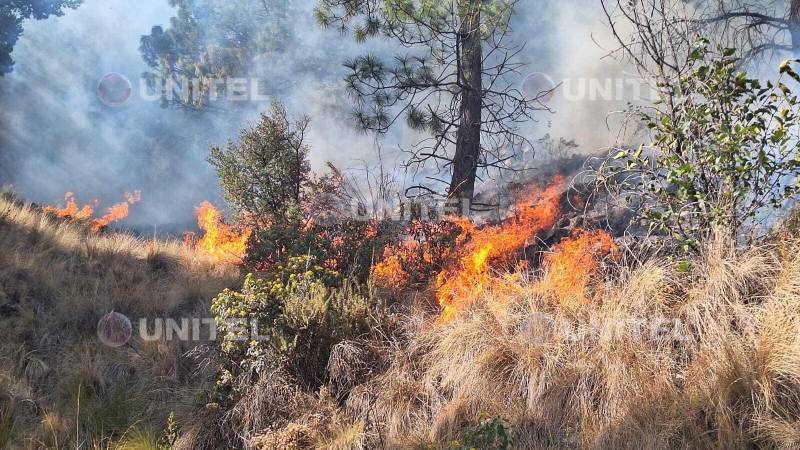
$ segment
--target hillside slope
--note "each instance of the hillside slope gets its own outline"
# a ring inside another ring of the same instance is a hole
[[[208,317],[209,300],[224,288],[242,286],[237,268],[213,264],[178,242],[153,242],[115,233],[95,235],[75,225],[57,223],[31,207],[0,198],[0,448],[155,448],[166,428],[181,434],[177,448],[250,447],[260,449],[514,449],[800,448],[800,238],[788,228],[779,238],[742,251],[721,240],[708,243],[700,255],[645,256],[641,250],[622,249],[584,283],[571,283],[576,267],[552,266],[503,275],[504,284],[471,291],[452,318],[408,303],[396,313],[380,308],[370,310],[376,324],[393,323],[335,344],[330,352],[324,385],[311,388],[279,370],[245,384],[229,410],[203,396],[214,374],[187,352],[198,346],[198,341],[145,341],[135,336],[119,349],[102,344],[96,333],[98,320],[111,310],[131,318]],[[315,311],[313,302],[299,294],[289,310]],[[357,303],[359,296],[347,290],[340,301]],[[167,427],[171,411],[178,421]],[[329,326],[344,327],[348,322],[330,322]]]
[[[329,368],[334,385],[347,391],[337,417],[345,422],[338,427],[348,431],[348,448],[321,445],[316,417],[330,413],[307,414],[252,441],[260,449],[288,448],[529,449],[669,449],[800,448],[800,239],[790,234],[748,250],[736,250],[723,240],[708,243],[701,256],[644,257],[628,249],[600,272],[577,298],[560,296],[563,286],[552,271],[512,273],[515,285],[475,292],[463,310],[448,320],[413,312],[406,318],[405,331],[386,341],[345,342],[333,349]],[[262,387],[262,397],[277,387]]]
[[[146,240],[115,232],[95,234],[80,226],[56,221],[35,208],[12,200],[7,196],[0,199],[0,448],[59,447],[64,441],[77,442],[84,448],[106,448],[111,436],[145,440],[164,429],[169,412],[194,401],[195,391],[207,378],[181,355],[197,343],[172,341],[146,342],[138,338],[137,320],[172,317],[207,317],[210,300],[225,287],[233,287],[240,278],[236,268],[217,265],[198,255],[180,242]],[[124,314],[133,322],[133,338],[128,344],[117,349],[103,344],[97,336],[98,320],[112,310]]]

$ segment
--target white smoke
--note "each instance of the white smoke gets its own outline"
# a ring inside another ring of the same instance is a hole
[[[25,32],[14,51],[15,71],[0,80],[0,152],[11,155],[13,168],[0,171],[0,175],[10,173],[15,190],[28,199],[49,204],[61,200],[65,191],[73,191],[80,202],[98,198],[104,206],[121,200],[124,190],[141,190],[143,201],[132,208],[128,224],[146,231],[148,225],[191,224],[193,206],[205,199],[220,201],[217,180],[205,159],[210,145],[222,145],[269,106],[269,101],[250,102],[220,111],[196,112],[160,108],[158,102],[146,101],[139,97],[139,75],[147,69],[138,49],[140,35],[148,34],[153,25],[167,26],[175,10],[164,0],[87,0],[76,10],[69,10],[64,17],[25,22]],[[309,139],[314,167],[321,168],[329,159],[342,168],[377,164],[374,137],[357,130],[347,118],[350,102],[343,89],[344,59],[370,51],[390,57],[394,45],[379,39],[364,46],[333,30],[324,30],[315,25],[311,13],[314,2],[310,1],[295,23],[299,37],[295,51],[288,51],[279,61],[253,61],[255,73],[283,73],[282,78],[290,78],[296,65],[305,64],[311,57],[323,65],[293,79],[283,99],[292,115],[308,114],[312,119]],[[522,56],[530,66],[520,76],[520,84],[528,72],[545,72],[558,82],[568,79],[601,79],[626,77],[620,63],[604,56],[614,45],[597,0],[522,0],[511,39],[526,46]],[[607,113],[625,106],[622,100],[566,98],[561,87],[550,104],[554,112],[541,112],[525,130],[532,141],[546,134],[575,140],[585,152],[612,144],[616,129],[607,127]],[[413,182],[400,166],[405,154],[401,153],[419,138],[401,124],[380,140],[385,166],[394,171],[402,186]],[[118,109],[105,106],[96,95],[97,81],[108,72],[122,73],[134,83],[134,96]]]

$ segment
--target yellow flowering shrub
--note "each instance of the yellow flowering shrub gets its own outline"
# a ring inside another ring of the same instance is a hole
[[[218,384],[220,388],[232,387],[238,374],[258,374],[266,367],[281,365],[303,383],[314,386],[322,382],[331,347],[342,340],[353,338],[368,331],[368,319],[374,304],[349,285],[342,286],[342,277],[337,273],[316,263],[312,255],[291,258],[273,272],[259,278],[251,274],[246,275],[241,291],[224,290],[212,302],[211,311],[216,321],[221,353],[225,361]]]
[[[338,281],[338,274],[319,265],[313,264],[313,258],[308,256],[291,257],[285,264],[277,266],[276,270],[262,278],[257,278],[251,273],[246,276],[241,291],[227,289],[220,293],[212,302],[211,311],[216,322],[222,352],[239,360],[243,358],[257,359],[263,354],[265,345],[276,346],[281,353],[285,353],[291,343],[284,340],[282,327],[286,325],[280,320],[284,310],[287,297],[298,289],[311,289],[334,284]]]

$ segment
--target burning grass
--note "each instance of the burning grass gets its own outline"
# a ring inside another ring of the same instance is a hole
[[[596,273],[602,260],[607,256],[616,257],[619,252],[618,247],[609,233],[601,230],[588,231],[581,229],[574,229],[570,236],[555,245],[551,252],[545,255],[544,262],[546,270],[545,275],[538,285],[543,291],[552,293],[563,306],[574,302],[583,303],[588,301],[587,292],[592,275]]]
[[[58,218],[76,222],[87,222],[93,232],[97,232],[114,222],[121,220],[127,217],[129,213],[129,206],[139,202],[141,199],[141,194],[138,190],[132,193],[126,192],[124,195],[125,201],[116,204],[107,209],[104,215],[97,218],[92,218],[98,203],[96,200],[90,204],[86,204],[79,208],[73,192],[66,192],[65,199],[66,205],[62,208],[55,206],[44,207],[44,211],[53,215]]]
[[[465,300],[471,296],[473,291],[488,289],[497,284],[499,279],[494,272],[512,269],[520,260],[520,252],[529,245],[539,232],[553,227],[559,217],[560,209],[559,205],[564,188],[562,178],[556,178],[549,186],[542,190],[535,189],[519,201],[508,219],[500,223],[477,227],[473,222],[463,219],[458,222],[462,230],[456,241],[457,262],[438,274],[436,278],[437,298],[443,309],[443,319],[448,320],[454,313],[463,308]]]
[[[800,261],[798,238],[784,244],[784,250],[764,246],[739,254],[723,242],[710,243],[704,255],[690,261],[690,269],[656,258],[642,262],[620,259],[604,278],[592,278],[581,302],[563,303],[561,286],[567,278],[559,259],[573,254],[574,246],[583,250],[591,234],[583,234],[551,258],[541,278],[520,274],[517,290],[483,290],[464,300],[467,306],[448,321],[411,319],[407,324],[406,339],[386,346],[390,369],[352,390],[346,404],[354,420],[371,420],[389,448],[449,448],[447,443],[462,438],[462,430],[484,417],[501,417],[508,423],[517,448],[534,449],[583,448],[617,449],[708,448],[796,448],[800,442]]]
[[[544,232],[552,230],[561,218],[561,204],[566,194],[562,177],[556,177],[547,187],[532,189],[517,202],[506,219],[497,223],[479,224],[467,218],[453,218],[441,224],[427,226],[427,234],[413,231],[425,225],[413,223],[411,232],[400,244],[386,249],[383,259],[373,269],[373,276],[381,285],[410,287],[409,267],[426,266],[428,270],[435,270],[434,284],[435,296],[442,309],[441,320],[447,321],[466,306],[468,300],[485,291],[514,290],[519,284],[519,278],[510,273],[528,268],[528,258],[536,255],[525,255],[525,249],[538,246],[537,237]],[[548,268],[548,279],[541,283],[544,289],[553,289],[562,301],[585,301],[585,291],[591,277],[598,267],[600,260],[617,250],[612,238],[607,232],[576,229],[546,255],[544,263]],[[451,247],[442,247],[442,237],[451,243]]]
[[[235,280],[237,271],[198,246],[145,241],[118,234],[95,235],[4,199],[0,204],[0,305],[3,315],[0,380],[0,429],[34,447],[55,437],[72,445],[77,424],[79,443],[91,444],[92,427],[111,427],[121,434],[130,423],[158,426],[172,409],[179,411],[180,448],[250,447],[264,449],[480,448],[487,435],[511,436],[517,449],[799,448],[800,433],[800,239],[789,229],[780,242],[738,251],[722,240],[709,242],[701,255],[681,260],[673,255],[645,257],[642,251],[620,247],[605,231],[577,228],[554,239],[550,230],[561,221],[563,189],[556,182],[525,197],[504,222],[480,225],[465,220],[411,224],[399,244],[389,247],[372,271],[373,280],[403,288],[407,301],[387,306],[374,290],[334,290],[336,298],[304,290],[288,294],[283,313],[297,318],[297,330],[283,337],[285,342],[315,342],[325,327],[339,331],[350,324],[326,311],[338,304],[360,307],[358,316],[374,325],[330,346],[300,345],[296,360],[264,359],[264,372],[242,372],[238,394],[224,401],[195,404],[202,376],[214,374],[185,356],[187,348],[163,341],[131,351],[97,347],[93,334],[99,313],[112,309],[137,317],[165,316],[181,311],[203,316],[209,299]],[[206,234],[214,242],[245,242],[242,234],[224,224],[218,211],[205,208]],[[301,383],[297,373],[312,367],[301,358],[315,357],[315,383]],[[440,302],[441,309],[432,312],[421,296]],[[88,413],[77,415],[76,398]]]

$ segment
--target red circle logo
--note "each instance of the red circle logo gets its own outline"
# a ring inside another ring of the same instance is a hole
[[[556,87],[555,83],[549,75],[543,73],[537,72],[527,76],[523,82],[522,87],[524,98],[528,101],[535,101],[542,104],[546,104],[553,98]]]
[[[112,72],[104,76],[100,81],[97,88],[97,94],[99,99],[106,105],[110,107],[118,107],[124,104],[130,97],[132,93],[132,86],[130,81],[122,74]]]
[[[126,344],[130,339],[132,335],[132,325],[129,319],[123,314],[112,311],[106,314],[98,321],[97,328],[97,333],[98,337],[102,343],[111,347],[120,347]]]

